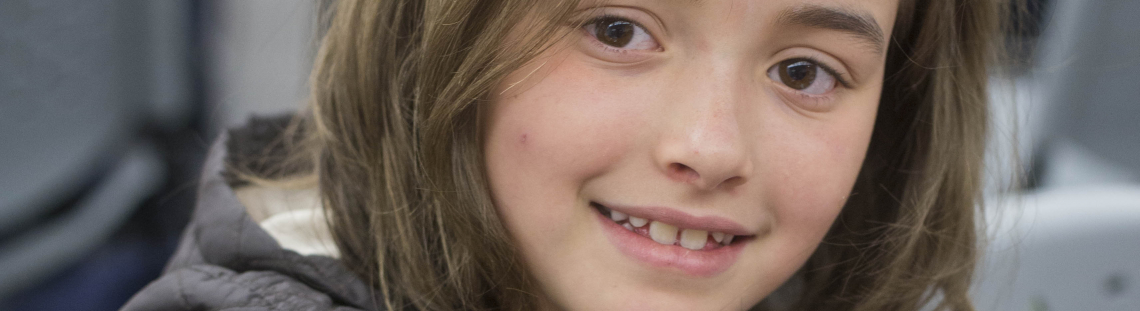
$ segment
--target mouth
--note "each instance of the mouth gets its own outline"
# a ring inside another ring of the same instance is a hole
[[[745,244],[755,239],[755,235],[748,234],[734,225],[723,225],[724,221],[693,221],[692,217],[678,216],[676,212],[649,212],[634,216],[629,212],[643,212],[642,209],[619,211],[596,202],[591,202],[590,206],[595,210],[610,240],[617,248],[628,256],[655,267],[678,270],[690,276],[707,277],[715,276],[728,269],[736,260],[737,255]]]
[[[735,241],[739,243],[753,236],[742,236],[738,240],[736,235],[719,231],[714,231],[691,228],[681,228],[676,225],[657,220],[638,217],[614,210],[595,202],[591,202],[591,206],[601,214],[629,231],[650,239],[662,245],[675,245],[691,250],[712,250],[730,245]]]

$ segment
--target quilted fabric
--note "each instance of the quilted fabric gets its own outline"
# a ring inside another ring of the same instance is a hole
[[[283,248],[252,219],[235,195],[224,174],[228,134],[223,134],[213,145],[204,167],[194,214],[184,233],[178,249],[168,264],[163,275],[134,296],[122,309],[131,311],[138,310],[380,310],[369,286],[334,258],[316,255],[305,256]]]

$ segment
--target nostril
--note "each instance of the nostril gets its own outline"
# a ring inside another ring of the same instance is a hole
[[[669,165],[669,175],[675,179],[685,182],[692,182],[697,180],[700,178],[700,174],[695,170],[690,167],[680,163],[673,163]]]
[[[678,163],[673,163],[667,166],[667,173],[670,178],[679,182],[689,183],[699,187],[711,189],[715,188],[732,189],[746,182],[746,178],[742,176],[731,176],[724,180],[717,179],[718,175],[703,175],[697,170],[684,164]]]
[[[726,189],[731,189],[736,187],[739,185],[743,184],[745,181],[744,177],[736,176],[731,178],[730,178],[721,182],[718,186],[719,187]]]

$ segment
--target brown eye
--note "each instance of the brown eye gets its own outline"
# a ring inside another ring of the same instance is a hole
[[[583,23],[581,27],[584,46],[584,51],[598,59],[612,63],[633,64],[653,57],[653,52],[663,51],[662,47],[644,26],[633,19],[607,14],[592,19]]]
[[[807,94],[814,95],[818,95],[826,93],[835,88],[838,81],[833,71],[811,60],[800,58],[783,61],[770,68],[768,74],[771,79],[776,80],[794,90]]]
[[[816,74],[818,69],[816,64],[805,60],[787,60],[780,63],[776,69],[779,75],[781,82],[791,88],[798,90],[802,90],[812,85],[816,78]]]
[[[594,26],[595,30],[595,35],[598,40],[603,43],[615,47],[624,47],[629,44],[633,37],[635,32],[635,25],[628,21],[608,18],[598,20]]]

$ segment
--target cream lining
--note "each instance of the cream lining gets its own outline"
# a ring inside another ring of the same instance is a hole
[[[282,248],[294,251],[302,255],[318,255],[339,258],[340,254],[333,240],[318,192],[315,188],[291,189],[252,185],[235,189],[235,193],[250,215]]]

